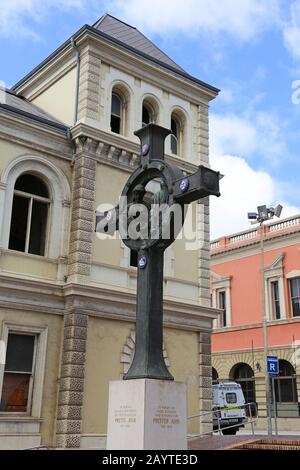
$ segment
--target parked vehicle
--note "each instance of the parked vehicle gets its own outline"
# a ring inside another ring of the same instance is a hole
[[[214,431],[221,429],[224,435],[234,435],[241,427],[245,427],[243,423],[247,420],[245,408],[245,400],[241,386],[235,382],[228,382],[230,381],[212,385],[213,397],[212,401],[214,414],[213,415],[213,427]],[[229,426],[234,426],[227,429],[223,429]]]

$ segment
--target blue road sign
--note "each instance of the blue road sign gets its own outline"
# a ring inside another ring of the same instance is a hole
[[[278,357],[276,356],[267,356],[267,371],[269,375],[278,375],[279,373],[279,364]]]

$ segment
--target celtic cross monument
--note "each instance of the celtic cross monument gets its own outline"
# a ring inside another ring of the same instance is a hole
[[[178,167],[166,161],[164,157],[164,147],[165,139],[172,131],[154,124],[150,124],[135,132],[141,142],[141,159],[139,167],[130,176],[123,189],[118,207],[102,214],[97,214],[96,231],[113,235],[115,230],[119,230],[121,238],[126,246],[137,253],[137,294],[135,351],[132,363],[122,382],[112,382],[110,388],[110,397],[108,431],[108,448],[129,449],[148,448],[171,449],[184,447],[183,441],[176,444],[176,437],[181,433],[175,430],[173,439],[171,430],[163,437],[152,428],[151,436],[142,436],[137,421],[142,420],[140,429],[145,429],[144,423],[149,419],[150,408],[160,409],[159,403],[155,403],[155,396],[162,398],[161,387],[165,389],[166,400],[172,401],[172,390],[182,390],[182,401],[176,413],[173,405],[164,405],[178,415],[179,409],[183,410],[185,397],[184,384],[169,382],[174,380],[166,366],[163,355],[163,265],[165,249],[173,243],[183,226],[186,206],[192,202],[210,195],[219,196],[219,173],[201,165],[195,173],[187,175]],[[134,396],[142,391],[143,401],[142,410],[137,410]],[[186,432],[186,423],[182,423],[186,418],[177,418],[183,425],[182,437]],[[159,417],[152,419],[152,424],[159,424]],[[151,439],[157,434],[156,445]],[[134,435],[137,440],[134,445]],[[131,428],[131,432],[124,432]],[[126,427],[130,422],[132,426]]]

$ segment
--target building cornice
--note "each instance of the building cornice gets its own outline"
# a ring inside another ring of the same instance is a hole
[[[86,140],[84,139],[89,139],[88,144],[89,148],[88,150],[90,158],[94,158],[98,161],[102,161],[108,164],[120,167],[129,172],[132,172],[133,168],[140,163],[140,144],[134,142],[130,139],[118,134],[104,131],[82,123],[79,123],[71,129],[72,138],[78,143],[77,147],[81,145],[84,147]],[[194,173],[198,168],[198,166],[179,157],[174,157],[170,155],[166,155],[166,161],[179,167],[188,173]],[[114,151],[102,151],[103,146],[110,146],[108,147]],[[114,158],[116,148],[119,149],[117,158]],[[126,154],[122,153],[123,150]]]
[[[45,313],[62,315],[67,311],[74,311],[93,316],[124,321],[135,321],[136,297],[134,293],[113,290],[75,283],[61,284],[57,282],[19,278],[15,276],[0,274],[0,307],[10,309],[18,309]],[[164,300],[164,326],[194,331],[211,331],[212,322],[218,315],[218,310],[177,301],[169,300]]]
[[[213,330],[213,334],[225,334],[230,332],[234,332],[242,330],[262,329],[262,323],[254,323],[252,324],[240,325],[231,327],[227,327],[215,329]],[[280,326],[289,324],[300,323],[300,317],[292,317],[294,318],[290,318],[279,320],[268,321],[267,323],[267,327],[269,327]]]
[[[64,300],[61,286],[57,283],[43,280],[27,279],[25,277],[0,273],[0,307],[8,309],[19,309],[23,311],[28,310],[32,312],[46,313],[62,315],[64,314]]]
[[[250,353],[254,352],[252,353],[263,353],[264,349],[263,347],[253,347],[255,348],[247,347],[249,348],[237,349],[227,350],[213,351],[212,354],[212,359],[216,359],[219,355],[223,357],[227,355],[233,356],[231,355],[235,354],[244,353]],[[269,352],[274,352],[277,350],[289,350],[294,349],[294,348],[291,342],[290,344],[278,345],[272,345],[268,347]],[[258,375],[257,371],[256,374]]]
[[[16,115],[24,117],[24,118],[32,120],[44,125],[48,126],[57,130],[61,130],[65,134],[68,128],[65,124],[56,122],[56,121],[39,116],[36,115],[22,110],[18,108],[5,104],[1,103],[0,106],[0,111],[6,111],[9,113],[16,114]]]
[[[237,259],[239,259],[250,256],[256,255],[260,253],[260,241],[256,239],[248,242],[244,242],[235,246],[229,247],[225,249],[214,249],[210,251],[212,266]],[[300,226],[299,226],[289,231],[285,231],[283,230],[271,236],[264,238],[264,251],[267,252],[275,249],[282,248],[300,243]],[[284,246],[280,244],[284,241]]]
[[[263,225],[263,227],[258,227],[231,234],[217,239],[212,240],[210,244],[211,248],[211,256],[215,257],[231,251],[244,250],[255,245],[259,245],[261,240],[261,234],[263,234],[263,239],[265,247],[278,238],[286,237],[293,234],[300,232],[300,215],[296,214],[295,216],[290,217],[272,222],[272,223]]]
[[[66,284],[63,289],[66,297],[66,304],[68,307],[68,298],[72,299],[69,307],[75,308],[82,313],[91,315],[117,319],[123,321],[134,321],[136,308],[136,295],[132,293],[117,291],[109,289],[98,289],[88,286],[73,283],[71,284]],[[177,301],[164,299],[164,322],[165,326],[190,330],[210,330],[212,321],[218,316],[218,310],[207,307],[198,306]],[[95,307],[100,301],[101,307],[100,311]],[[89,299],[88,304],[85,298]]]
[[[67,139],[66,130],[49,126],[45,123],[24,116],[16,112],[11,112],[0,107],[0,138],[7,141],[24,146],[42,153],[57,157],[64,158],[68,160],[72,159],[72,147]]]

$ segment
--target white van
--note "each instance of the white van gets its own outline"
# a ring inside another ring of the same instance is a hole
[[[214,431],[218,430],[220,425],[223,434],[236,434],[236,433],[240,427],[244,427],[244,423],[247,419],[244,404],[245,406],[245,400],[241,386],[241,385],[234,382],[223,382],[212,386],[213,396],[212,402],[214,414],[213,417],[213,427]],[[237,426],[225,429],[228,426],[232,426],[237,424]],[[218,417],[219,419],[219,426],[218,423]]]

